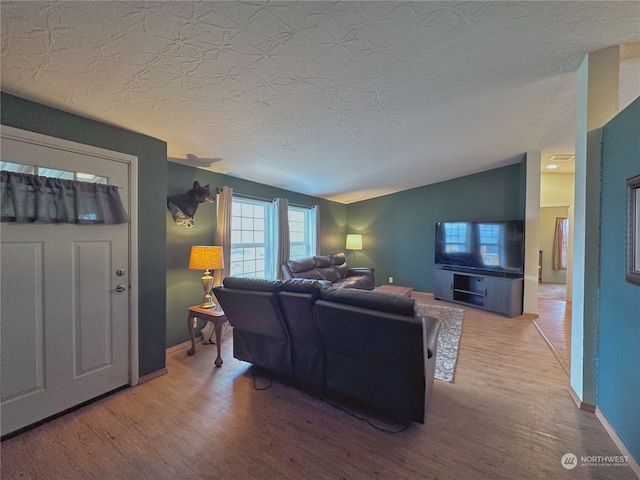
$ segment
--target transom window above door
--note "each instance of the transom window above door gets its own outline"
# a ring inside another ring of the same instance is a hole
[[[3,170],[11,172],[35,175],[45,177],[87,182],[89,183],[108,184],[108,179],[107,177],[78,172],[41,167],[37,165],[22,164],[18,163],[4,161],[0,161],[0,170]]]

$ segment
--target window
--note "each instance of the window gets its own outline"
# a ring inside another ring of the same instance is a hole
[[[315,241],[315,213],[312,209],[297,207],[289,207],[288,211],[290,246],[290,258],[294,258],[307,257],[315,254],[315,249],[314,245]]]
[[[274,223],[276,218],[273,202],[234,196],[232,202],[231,231],[231,258],[229,275],[236,276],[267,278],[273,278],[280,265],[273,265],[278,259],[276,240],[278,228]],[[289,231],[289,258],[294,258],[315,255],[316,251],[316,221],[317,209],[297,206],[289,206],[287,212]]]
[[[270,234],[270,203],[234,197],[232,203],[231,238],[231,258],[230,275],[235,276],[266,278],[272,278],[271,265],[271,254],[269,242]]]
[[[0,170],[10,171],[10,172],[30,174],[45,177],[55,178],[93,183],[105,184],[109,183],[107,177],[98,176],[84,173],[53,169],[39,167],[34,165],[28,165],[11,162],[0,161]]]

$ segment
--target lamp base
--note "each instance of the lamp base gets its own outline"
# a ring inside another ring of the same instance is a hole
[[[210,294],[206,294],[203,298],[203,303],[201,304],[201,308],[211,309],[215,309],[216,305],[213,301],[212,297]]]
[[[207,269],[204,274],[201,278],[202,283],[205,294],[201,308],[213,308],[216,306],[213,302],[211,292],[213,285],[213,278],[210,274],[209,270]]]

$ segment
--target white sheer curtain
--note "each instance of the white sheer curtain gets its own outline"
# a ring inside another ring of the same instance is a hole
[[[312,214],[311,222],[314,228],[314,230],[311,235],[311,255],[319,255],[320,253],[319,249],[320,243],[320,224],[319,205],[311,205],[311,216]]]
[[[288,200],[283,198],[277,198],[273,200],[274,220],[274,243],[275,247],[274,264],[273,266],[276,273],[275,278],[282,279],[281,265],[285,263],[289,259],[290,251],[289,222],[288,217]]]
[[[224,278],[229,275],[231,259],[231,227],[232,211],[233,189],[230,187],[224,186],[217,189],[217,195],[216,208],[217,214],[216,237],[215,245],[223,247],[224,268],[219,270],[215,270],[214,275],[214,285],[221,285]]]

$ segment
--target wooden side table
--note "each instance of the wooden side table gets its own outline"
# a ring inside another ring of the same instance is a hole
[[[413,291],[413,287],[408,287],[393,285],[388,285],[384,284],[374,288],[374,292],[379,292],[390,293],[407,297],[411,297]]]
[[[227,320],[224,312],[220,310],[216,311],[211,309],[202,308],[201,306],[192,306],[188,308],[187,324],[190,333],[191,347],[188,351],[188,355],[194,355],[196,351],[195,340],[195,329],[197,325],[197,321],[196,318],[200,318],[206,322],[211,321],[214,325],[214,330],[216,339],[217,355],[215,362],[215,367],[221,367],[223,363],[221,356],[222,328],[223,325]]]

